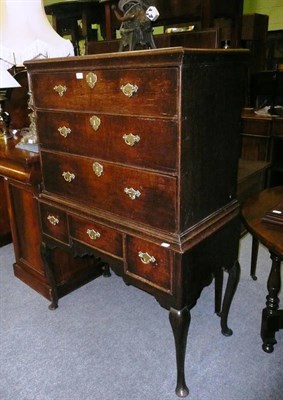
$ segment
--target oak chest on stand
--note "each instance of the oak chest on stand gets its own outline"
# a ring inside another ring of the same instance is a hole
[[[46,267],[54,282],[52,307],[57,308],[56,279],[49,256],[53,247],[62,247],[76,255],[93,254],[99,257],[128,283],[151,294],[168,310],[175,339],[177,363],[177,395],[184,398],[188,393],[184,375],[185,348],[190,319],[190,310],[195,304],[203,288],[215,278],[216,290],[215,308],[221,319],[222,332],[227,335],[232,333],[227,324],[228,311],[239,278],[238,249],[240,231],[236,196],[240,122],[245,76],[246,51],[202,50],[178,48],[161,49],[27,62],[36,113],[43,178],[42,192],[39,198],[43,238],[42,249]],[[229,272],[228,284],[222,303],[222,291],[223,267]]]

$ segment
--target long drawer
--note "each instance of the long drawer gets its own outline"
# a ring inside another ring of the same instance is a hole
[[[44,191],[63,196],[77,204],[82,204],[91,209],[101,209],[137,222],[175,232],[177,223],[176,201],[177,195],[177,178],[128,167],[91,158],[41,151]]]
[[[40,145],[43,148],[103,159],[130,165],[145,167],[151,169],[175,171],[177,167],[178,151],[177,121],[169,119],[158,119],[138,117],[117,116],[84,112],[85,113],[54,111],[37,111],[37,123]],[[162,154],[164,149],[166,149],[166,158]]]
[[[75,110],[102,112],[106,110],[110,113],[121,114],[127,114],[153,116],[172,116],[177,115],[178,105],[180,100],[177,95],[178,85],[178,68],[143,68],[142,73],[140,69],[111,70],[99,70],[76,72],[53,72],[52,74],[38,73],[33,73],[32,82],[32,89],[34,93],[33,99],[35,107],[40,108]],[[44,92],[44,96],[40,95]]]

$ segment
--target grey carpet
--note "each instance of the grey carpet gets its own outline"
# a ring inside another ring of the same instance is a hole
[[[0,400],[169,400],[177,399],[174,393],[176,374],[173,338],[167,314],[152,297],[133,287],[127,287],[120,278],[114,275],[109,278],[99,278],[61,299],[57,311],[50,311],[46,300],[12,275],[13,251],[11,244],[0,249],[0,296],[1,301],[0,352]],[[248,234],[241,240],[240,259],[242,270],[240,283],[229,315],[229,325],[234,332],[233,336],[227,338],[220,334],[219,318],[214,313],[214,298],[213,285],[206,288],[192,313],[192,318],[189,332],[186,361],[186,376],[190,392],[188,400],[283,400],[283,330],[276,334],[278,342],[272,355],[262,352],[260,335],[261,311],[265,304],[266,282],[270,267],[269,255],[264,247],[260,247],[258,267],[258,279],[255,283],[249,276],[251,238]]]

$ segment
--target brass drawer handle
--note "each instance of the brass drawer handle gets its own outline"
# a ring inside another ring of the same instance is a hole
[[[67,90],[67,87],[60,84],[55,86],[54,86],[53,90],[58,93],[61,98]]]
[[[75,174],[72,173],[68,171],[64,172],[63,171],[62,175],[66,182],[70,182],[75,179]]]
[[[139,198],[141,194],[139,190],[136,190],[132,188],[125,188],[124,191],[132,200],[135,200],[138,196]]]
[[[134,135],[131,133],[127,134],[125,134],[124,133],[123,138],[126,144],[132,147],[137,143],[140,141],[140,137],[138,135]]]
[[[153,256],[152,256],[146,252],[147,253],[144,253],[140,251],[138,254],[139,257],[144,264],[146,264],[155,263],[156,261],[155,257]]]
[[[103,173],[103,166],[97,162],[94,162],[93,165],[93,170],[96,176],[100,177]]]
[[[86,77],[86,81],[88,85],[90,88],[94,88],[97,82],[97,75],[92,72],[88,72],[90,73],[87,73]]]
[[[122,85],[120,88],[124,95],[128,97],[132,97],[134,93],[136,93],[138,91],[138,87],[137,85],[133,85],[129,83],[125,84],[127,85]]]
[[[47,219],[50,223],[51,224],[54,226],[58,225],[59,223],[59,219],[53,215],[49,215],[48,214]]]
[[[63,136],[65,138],[71,133],[71,129],[66,127],[67,126],[62,126],[64,127],[59,127],[58,130],[61,136]]]
[[[91,118],[90,116],[90,124],[93,129],[93,130],[97,131],[101,123],[101,122],[100,118],[95,115],[94,114]]]
[[[97,231],[96,231],[93,229],[87,229],[87,232],[86,232],[90,239],[95,240],[96,240],[101,237],[101,234]]]

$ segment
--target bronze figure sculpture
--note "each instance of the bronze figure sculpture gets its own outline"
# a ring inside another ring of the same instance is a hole
[[[114,4],[112,7],[116,17],[121,23],[120,29],[121,39],[119,49],[119,51],[123,51],[126,47],[129,50],[134,50],[140,48],[156,48],[153,37],[151,21],[147,15],[147,11],[150,6],[147,0],[119,0],[118,7]]]

